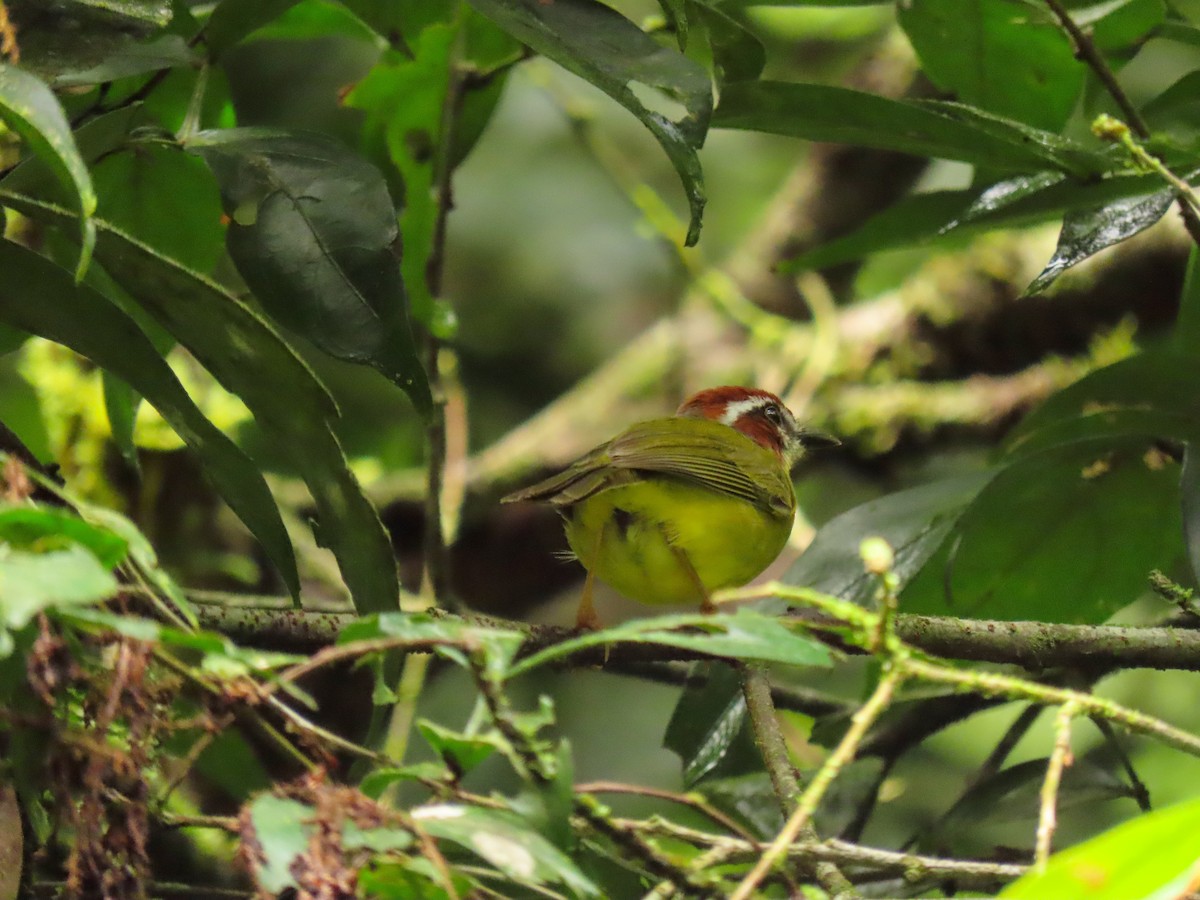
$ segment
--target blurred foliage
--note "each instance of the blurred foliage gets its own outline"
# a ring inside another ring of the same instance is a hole
[[[1049,644],[1036,671],[940,664],[898,638],[913,614],[1013,621],[1014,640],[1037,641],[1036,625],[1165,620],[1146,578],[1181,608],[1169,624],[1191,627],[1200,554],[1198,309],[1200,6],[1190,0],[795,0],[754,4],[722,0],[297,0],[190,2],[0,0],[0,488],[0,730],[23,817],[1,851],[26,854],[21,897],[61,883],[71,896],[146,897],[162,881],[324,897],[894,895],[1182,897],[1196,886],[1193,798],[1200,726],[1186,673],[1061,668]],[[794,546],[734,615],[640,618],[579,637],[518,624],[529,600],[572,577],[550,562],[558,525],[490,502],[506,488],[700,385],[735,375],[780,391],[806,420],[842,434],[848,447],[806,470]],[[195,593],[204,586],[288,597],[244,623],[237,595]],[[314,622],[319,646],[278,646],[286,626]],[[445,614],[464,598],[509,620]],[[887,540],[865,568],[859,549],[873,535]]]

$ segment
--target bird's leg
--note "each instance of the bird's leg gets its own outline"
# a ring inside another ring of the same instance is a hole
[[[576,615],[576,629],[582,631],[597,631],[602,629],[603,625],[595,610],[593,599],[595,579],[594,570],[598,564],[605,530],[601,528],[597,536],[593,555],[590,563],[587,567],[587,573]]]
[[[687,577],[691,580],[701,598],[700,607],[700,612],[704,614],[712,614],[717,611],[717,607],[714,603],[709,592],[701,580],[685,551],[674,544],[668,538],[667,543]]]

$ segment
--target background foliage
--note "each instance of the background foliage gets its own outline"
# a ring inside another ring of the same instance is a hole
[[[0,529],[0,722],[6,747],[1,798],[3,895],[433,897],[831,896],[1182,897],[1197,888],[1199,718],[1192,700],[1200,650],[1192,592],[1200,567],[1200,279],[1198,275],[1200,6],[1190,0],[946,0],[807,2],[529,0],[7,1],[0,4],[0,408],[4,461]],[[564,543],[552,513],[496,505],[506,491],[569,461],[635,419],[668,412],[692,389],[748,382],[779,392],[800,417],[845,442],[797,473],[802,519],[766,582],[728,595],[729,614],[653,616],[602,596],[608,630],[580,636],[563,630],[580,572],[553,559]]]

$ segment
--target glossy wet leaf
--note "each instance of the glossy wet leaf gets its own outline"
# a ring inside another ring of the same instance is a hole
[[[317,514],[314,523],[318,540],[332,550],[359,613],[396,609],[399,589],[391,543],[376,513],[349,467],[330,425],[337,416],[336,406],[314,374],[265,319],[228,291],[203,276],[164,257],[105,222],[100,222],[97,246],[102,264],[168,332],[178,338],[224,387],[244,400],[261,428],[288,456],[312,493]],[[0,200],[31,217],[57,226],[72,220],[70,214],[59,208],[0,190]]]
[[[1044,142],[1033,142],[1015,123],[1001,129],[992,118],[986,127],[981,121],[970,121],[961,109],[945,110],[911,101],[893,100],[869,93],[825,85],[760,81],[727,84],[713,118],[714,127],[742,129],[798,137],[813,141],[845,143],[938,158],[958,160],[1003,171],[1034,172],[1046,169],[1048,162],[1063,171],[1075,171],[1080,163],[1063,155],[1057,136],[1049,135]]]
[[[729,666],[717,663],[704,663],[695,668],[673,712],[664,735],[663,746],[678,755],[683,765],[682,780],[687,789],[711,777],[728,777],[761,770],[762,761],[749,726],[746,704],[737,672]]]
[[[543,884],[560,884],[576,897],[601,897],[599,889],[575,864],[569,857],[539,834],[528,829],[522,819],[499,810],[489,810],[456,803],[443,803],[415,808],[411,815],[423,831],[436,838],[453,843],[477,855],[511,878]]]
[[[922,69],[937,86],[955,95],[958,100],[1055,132],[1061,128],[1073,109],[1084,82],[1086,68],[1075,56],[1069,39],[1044,10],[1004,0],[922,0],[916,3],[902,3],[897,6],[897,18],[920,58]]]
[[[858,547],[865,537],[882,536],[895,551],[894,571],[902,587],[913,577],[944,542],[963,512],[994,475],[990,471],[942,480],[884,496],[853,508],[823,525],[805,552],[787,571],[781,580],[788,584],[806,587],[862,605],[872,603],[877,587],[877,579],[865,572]]]
[[[199,60],[197,54],[189,48],[184,38],[177,34],[166,34],[147,42],[130,41],[96,64],[83,69],[69,70],[57,73],[50,82],[58,88],[95,85],[128,77],[184,66],[194,66]]]
[[[268,313],[336,358],[373,366],[405,391],[420,411],[428,412],[432,401],[408,320],[407,300],[394,248],[398,235],[395,212],[384,178],[371,164],[334,139],[315,134],[271,132],[256,128],[200,132],[187,146],[204,158],[216,177],[228,217],[227,247],[240,273]]]
[[[1182,551],[1178,501],[1179,466],[1154,450],[1154,436],[1083,440],[1024,456],[1002,470],[982,491],[955,525],[947,567],[942,575],[943,589],[904,595],[904,609],[909,612],[1013,620],[1100,623],[1143,593],[1147,573],[1154,568],[1168,569]]]
[[[705,197],[698,151],[704,142],[712,112],[712,86],[704,69],[671,47],[660,44],[623,16],[596,0],[556,0],[551,4],[538,0],[470,0],[473,6],[523,43],[599,88],[634,114],[662,145],[682,181],[692,214],[685,244],[691,246],[698,240]]]
[[[1051,285],[1064,271],[1103,250],[1139,233],[1158,222],[1174,202],[1174,192],[1167,187],[1147,195],[1120,200],[1103,207],[1069,214],[1065,218],[1054,254],[1043,270],[1026,289],[1027,294],[1039,293]]]
[[[219,493],[258,539],[294,595],[299,592],[299,580],[291,544],[265,480],[253,462],[200,412],[154,346],[133,321],[89,286],[74,284],[68,273],[33,252],[9,242],[0,242],[0,267],[11,276],[0,287],[0,317],[28,331],[63,344],[122,378],[147,398],[200,459]]]
[[[1191,838],[1200,828],[1200,800],[1193,800],[1143,815],[1117,826],[1092,839],[1053,855],[1043,871],[1032,871],[1008,886],[998,895],[1006,900],[1041,900],[1052,897],[1056,900],[1178,900],[1200,885],[1200,852]]]
[[[546,648],[518,662],[511,672],[515,675],[589,647],[621,643],[646,643],[691,650],[714,656],[743,660],[756,660],[800,666],[825,666],[830,664],[830,656],[824,645],[805,635],[791,630],[777,618],[744,608],[730,614],[708,615],[671,615],[631,621],[617,626],[581,635]]]
[[[32,74],[0,61],[0,120],[21,137],[31,153],[45,161],[63,187],[67,189],[79,214],[77,223],[81,246],[75,277],[80,280],[86,272],[95,240],[95,229],[92,218],[98,204],[89,172],[75,144],[70,125],[57,99],[47,86]]]

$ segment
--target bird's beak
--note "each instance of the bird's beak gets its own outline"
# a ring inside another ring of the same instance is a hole
[[[825,432],[813,429],[800,429],[797,434],[800,444],[806,448],[810,448],[831,447],[840,446],[842,442],[832,435]]]

